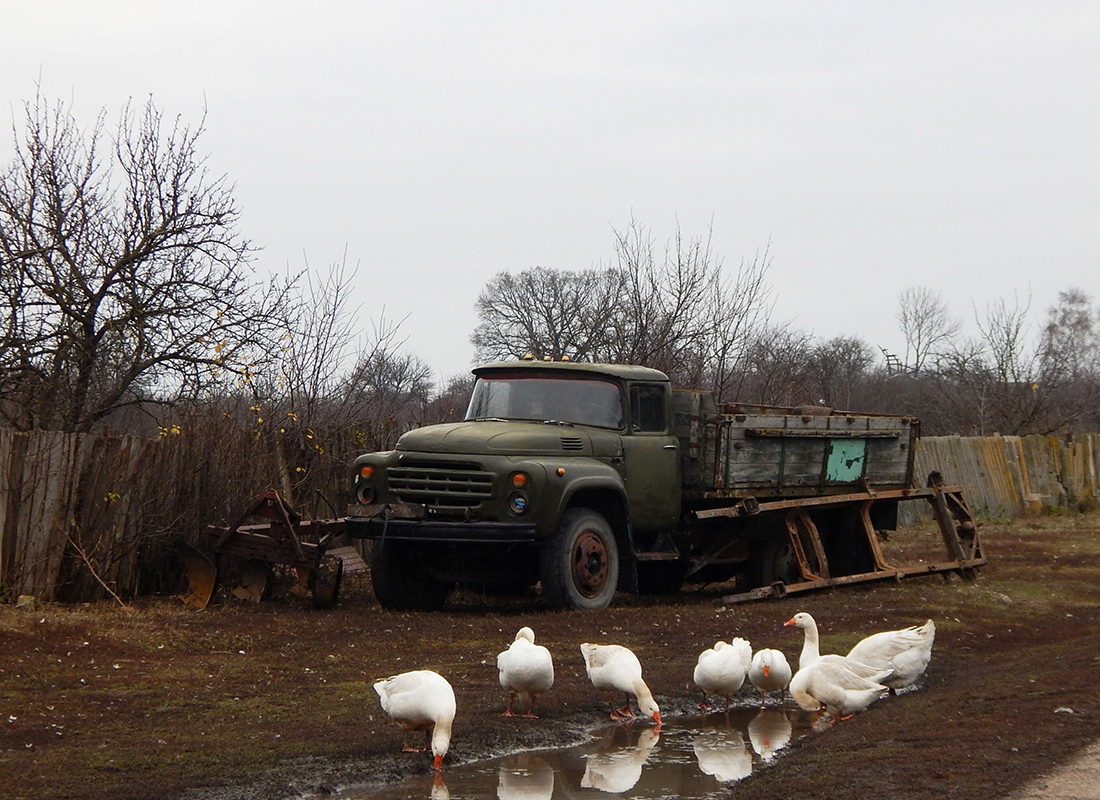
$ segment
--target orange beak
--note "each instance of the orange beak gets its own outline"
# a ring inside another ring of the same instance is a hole
[[[769,676],[770,670],[770,666],[768,665],[764,665],[762,670],[765,677]]]
[[[442,761],[443,755],[434,755],[434,772],[441,772]]]
[[[792,617],[784,623],[783,624],[784,626],[788,626],[795,625],[796,623],[794,617]]]

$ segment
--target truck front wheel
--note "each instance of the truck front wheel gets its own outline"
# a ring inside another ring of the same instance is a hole
[[[409,543],[377,540],[372,543],[370,565],[372,586],[377,600],[384,609],[399,611],[431,611],[441,609],[452,589],[451,584],[436,579],[429,574],[418,561],[414,548]]]
[[[609,605],[616,590],[619,574],[619,558],[616,543],[610,526],[602,515],[589,509],[575,508],[565,513],[555,532],[545,544],[540,554],[540,575],[544,596],[553,608],[598,609]]]

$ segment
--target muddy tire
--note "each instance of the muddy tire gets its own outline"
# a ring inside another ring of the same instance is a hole
[[[399,611],[431,611],[441,609],[452,590],[452,585],[433,578],[418,562],[415,549],[406,542],[391,542],[373,541],[371,549],[371,582],[377,600],[384,609]]]
[[[555,532],[540,551],[540,575],[545,600],[554,608],[585,610],[603,608],[610,604],[616,590],[619,574],[619,554],[611,528],[602,515],[589,509],[577,508],[567,510]]]

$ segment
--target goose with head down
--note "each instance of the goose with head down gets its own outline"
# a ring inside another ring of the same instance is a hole
[[[402,750],[410,752],[419,752],[419,748],[408,745],[408,735],[411,731],[422,730],[428,735],[434,759],[434,770],[441,771],[442,760],[448,751],[456,709],[456,703],[453,689],[448,681],[436,672],[429,670],[414,670],[377,681],[373,685],[379,697],[383,710],[404,728],[405,736]]]
[[[504,716],[515,716],[513,705],[517,696],[526,701],[527,709],[523,716],[530,718],[537,718],[535,711],[537,697],[551,688],[554,681],[553,661],[549,650],[544,646],[535,644],[534,631],[525,625],[517,633],[514,640],[505,651],[498,654],[497,663],[500,684],[510,695]]]
[[[848,652],[847,658],[881,670],[891,669],[894,674],[883,682],[892,690],[899,690],[913,685],[923,674],[931,658],[931,652],[935,635],[935,624],[930,618],[922,625],[875,633],[863,639]]]
[[[579,647],[585,662],[587,675],[595,688],[604,693],[611,708],[611,717],[616,720],[633,719],[635,715],[630,708],[630,696],[635,696],[641,714],[652,718],[659,728],[662,723],[659,708],[649,688],[642,678],[642,670],[639,658],[629,649],[620,645],[605,645],[585,643]],[[616,709],[611,695],[614,691],[622,692],[625,696],[624,705]]]
[[[715,694],[725,699],[725,711],[729,711],[730,699],[733,694],[740,690],[746,678],[751,663],[752,653],[751,646],[747,640],[737,637],[728,642],[719,641],[699,654],[692,678],[704,694],[702,708],[710,708],[705,699],[707,694]]]

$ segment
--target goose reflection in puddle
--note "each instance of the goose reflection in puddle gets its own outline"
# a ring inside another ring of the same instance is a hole
[[[548,800],[552,797],[554,788],[554,770],[543,758],[532,754],[519,754],[507,758],[500,764],[498,774],[497,797],[501,800]]]
[[[789,744],[792,736],[793,727],[786,713],[782,710],[770,709],[763,709],[748,723],[747,730],[754,751],[766,762],[774,758],[777,752]]]
[[[623,746],[590,754],[586,758],[585,770],[580,784],[582,788],[592,788],[611,793],[622,793],[632,789],[641,777],[643,766],[660,739],[659,728],[646,728],[638,732],[636,744]]]
[[[722,783],[736,782],[752,773],[752,754],[748,749],[740,732],[732,729],[724,730],[714,729],[697,735],[691,743],[700,769],[704,774],[712,776]]]

